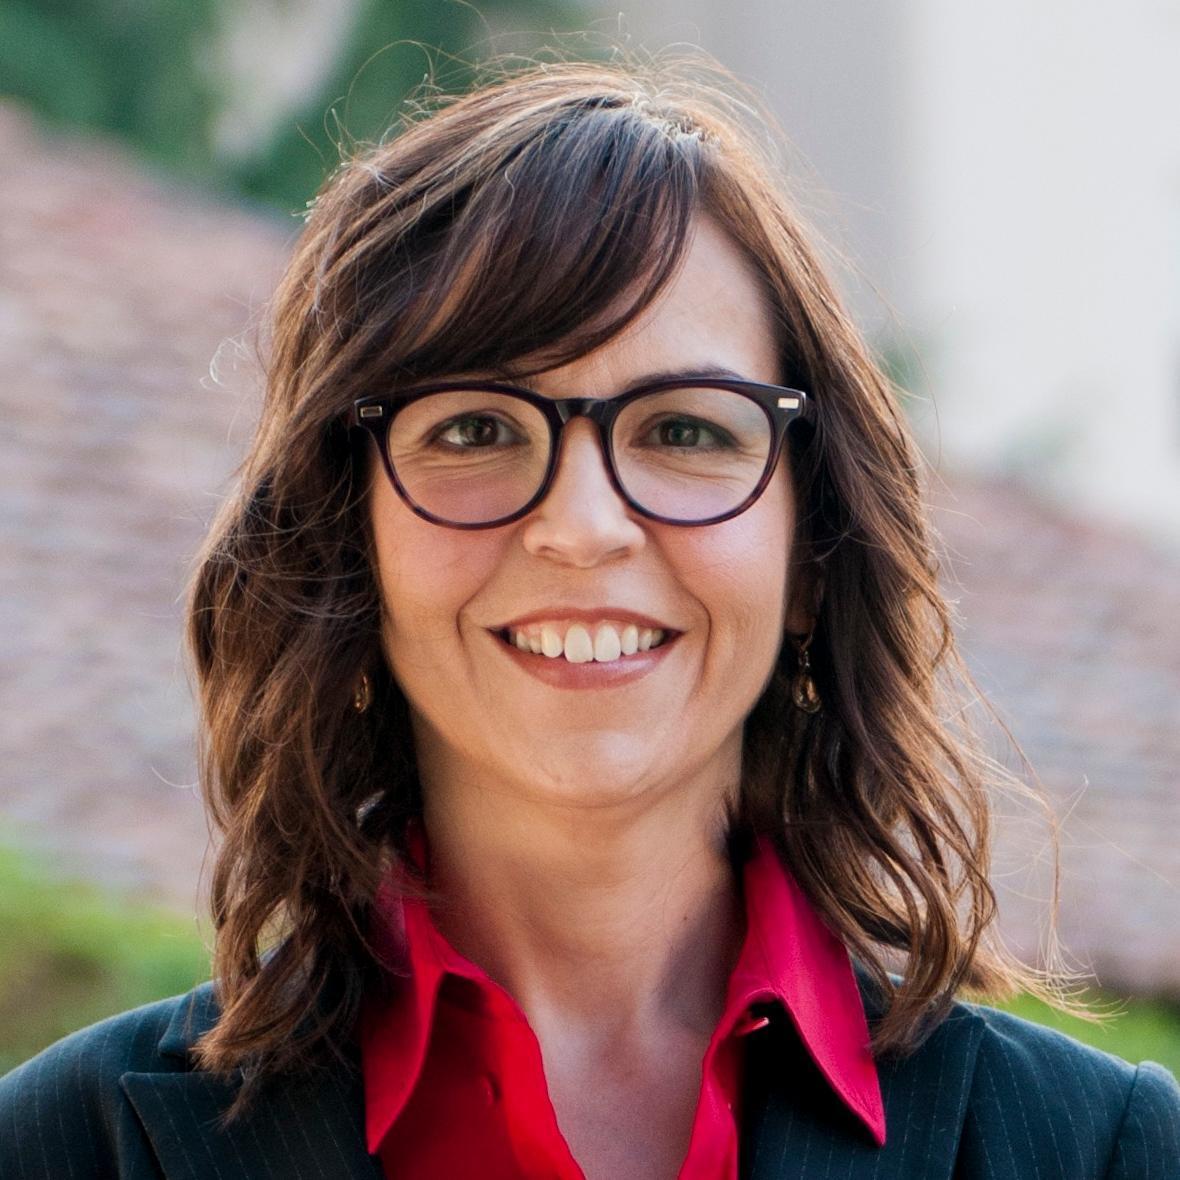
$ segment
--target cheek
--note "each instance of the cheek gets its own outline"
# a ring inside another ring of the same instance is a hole
[[[372,495],[372,525],[378,576],[384,610],[383,631],[388,654],[396,669],[399,654],[435,648],[457,633],[459,613],[485,579],[485,567],[495,563],[487,545],[479,536],[434,526],[411,513],[391,492]]]
[[[789,565],[793,534],[792,502],[786,477],[774,481],[763,496],[749,510],[733,520],[698,530],[688,530],[677,548],[681,579],[709,614],[711,641],[720,659],[746,662],[761,669],[775,660],[782,637],[789,586]]]
[[[730,521],[702,530],[700,559],[719,572],[736,587],[745,586],[748,593],[759,599],[777,596],[787,579],[793,534],[793,503],[785,473],[780,472],[760,498],[747,511]]]
[[[752,527],[756,522],[745,522],[742,527],[716,526],[713,536],[692,537],[678,548],[681,581],[704,606],[709,615],[712,629],[722,635],[737,632],[746,639],[757,636],[763,642],[768,637],[776,641],[783,622],[788,580],[789,530],[783,523],[767,520],[764,527]]]

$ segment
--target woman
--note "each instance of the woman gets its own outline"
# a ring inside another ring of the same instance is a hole
[[[119,1017],[62,1041],[0,1083],[0,1169],[4,1176],[735,1177],[1174,1177],[1180,1174],[1180,1090],[1159,1065],[1133,1066],[998,1012],[955,1000],[963,986],[995,994],[1045,984],[990,942],[984,763],[943,721],[954,648],[919,495],[915,455],[893,393],[840,307],[739,102],[691,71],[555,64],[516,73],[450,102],[336,172],[315,203],[275,302],[266,403],[238,493],[217,521],[194,582],[190,628],[208,738],[203,781],[223,837],[213,882],[217,984]]]

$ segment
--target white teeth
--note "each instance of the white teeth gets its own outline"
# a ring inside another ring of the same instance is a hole
[[[580,624],[573,624],[567,631],[564,644],[564,653],[566,660],[572,663],[580,663],[589,662],[594,659],[594,647],[587,629]]]
[[[607,624],[601,624],[595,633],[593,648],[594,659],[598,662],[606,662],[618,659],[621,654],[621,642],[617,631],[611,626]]]
[[[557,629],[547,624],[541,627],[541,646],[542,652],[546,657],[555,658],[563,654],[563,643]]]
[[[611,622],[603,622],[596,625],[592,634],[588,627],[580,623],[570,624],[563,635],[559,625],[547,623],[541,625],[539,631],[508,630],[506,640],[521,651],[553,658],[563,657],[571,663],[610,662],[657,646],[666,638],[663,629],[641,628],[634,624],[619,625]]]

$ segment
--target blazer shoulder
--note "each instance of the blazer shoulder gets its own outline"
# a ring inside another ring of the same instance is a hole
[[[68,1035],[0,1078],[0,1102],[25,1089],[34,1078],[62,1076],[99,1083],[104,1079],[117,1079],[127,1071],[184,1069],[183,1041],[193,1040],[192,1027],[210,1024],[214,1008],[211,983],[203,983],[187,993],[166,998],[109,1017]],[[172,1034],[186,1029],[190,1030],[179,1044]]]
[[[100,1176],[124,1174],[113,1161],[133,1148],[127,1137],[138,1135],[119,1081],[128,1072],[178,1072],[187,1069],[187,1048],[198,1028],[213,1019],[212,985],[206,983],[183,995],[168,998],[110,1017],[65,1037],[0,1078],[0,1175],[7,1177],[83,1174]]]
[[[984,1158],[1009,1160],[1012,1175],[1053,1174],[1109,1180],[1180,1180],[1180,1086],[1165,1067],[1149,1061],[1136,1066],[1117,1056],[1085,1044],[1068,1035],[995,1008],[960,1001],[954,1011],[979,1023],[980,1033],[964,1129],[964,1150]]]

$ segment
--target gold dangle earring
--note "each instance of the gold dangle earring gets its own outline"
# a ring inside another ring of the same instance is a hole
[[[803,640],[792,638],[797,658],[797,669],[793,679],[791,692],[794,705],[800,710],[808,714],[815,714],[822,708],[822,701],[811,672],[809,648],[814,634],[814,627]]]
[[[353,705],[357,713],[362,714],[367,711],[372,701],[372,686],[367,673],[362,672],[360,679],[354,691],[353,700]]]

